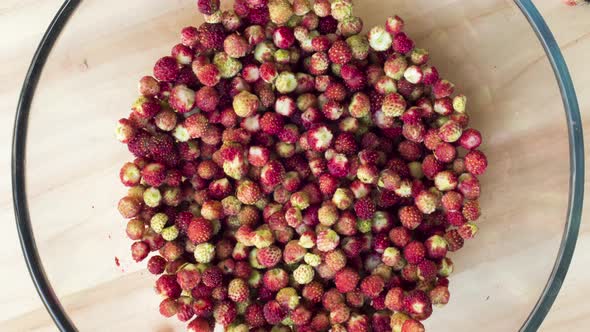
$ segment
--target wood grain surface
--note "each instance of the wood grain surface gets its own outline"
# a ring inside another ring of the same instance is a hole
[[[39,250],[49,277],[60,299],[81,331],[183,331],[183,325],[160,317],[156,310],[160,299],[152,292],[153,277],[129,258],[129,242],[124,235],[124,224],[114,207],[124,190],[116,179],[121,162],[129,158],[128,152],[113,139],[113,125],[118,118],[125,116],[136,93],[136,79],[150,72],[152,64],[177,41],[179,28],[201,22],[191,0],[138,0],[116,1],[85,0],[62,34],[46,66],[33,105],[28,139],[27,180],[32,220]],[[548,278],[561,237],[567,197],[569,168],[567,134],[560,97],[549,63],[529,26],[511,1],[405,0],[358,0],[358,13],[368,26],[379,23],[394,12],[404,16],[410,33],[420,45],[432,51],[432,62],[470,98],[470,113],[474,127],[481,128],[487,140],[483,149],[490,155],[490,170],[482,179],[484,187],[481,235],[453,257],[458,271],[451,279],[452,303],[436,312],[426,325],[428,331],[515,331],[531,310]],[[0,110],[0,170],[0,220],[4,220],[0,253],[0,331],[55,331],[56,329],[38,297],[26,269],[17,238],[10,189],[10,144],[15,107],[25,73],[39,40],[62,2],[55,0],[1,0],[0,5]],[[577,90],[583,118],[588,116],[590,108],[590,7],[569,8],[558,0],[535,1],[563,50]],[[572,266],[556,302],[540,331],[588,331],[590,305],[587,300],[590,290],[590,226],[583,224]],[[121,260],[121,266],[115,265],[115,256]]]

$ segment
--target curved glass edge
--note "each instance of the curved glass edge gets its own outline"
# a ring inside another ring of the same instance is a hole
[[[545,51],[553,69],[558,83],[564,105],[568,128],[570,159],[570,190],[566,223],[559,251],[551,274],[541,296],[520,330],[524,332],[530,332],[537,331],[551,308],[559,292],[567,274],[575,248],[581,221],[584,191],[584,148],[582,124],[576,92],[564,58],[554,37],[540,13],[530,0],[515,0],[515,2],[529,22],[535,32]]]
[[[21,246],[28,270],[38,293],[47,310],[60,331],[77,331],[73,324],[64,310],[57,296],[53,290],[45,274],[44,268],[38,253],[30,220],[25,182],[26,146],[27,131],[30,108],[38,82],[47,59],[56,40],[72,13],[80,2],[80,0],[66,0],[59,9],[44,35],[34,55],[24,81],[17,106],[13,135],[12,148],[12,160],[11,164],[13,204],[16,218],[16,223]]]
[[[570,153],[570,190],[567,219],[562,241],[554,267],[542,295],[520,330],[524,332],[531,332],[537,330],[551,308],[567,274],[576,243],[581,221],[584,191],[584,149],[582,123],[575,91],[567,66],[557,43],[541,15],[530,0],[514,0],[531,25],[546,52],[557,79],[565,109],[568,126]],[[38,81],[47,58],[56,40],[67,21],[81,0],[66,0],[49,26],[33,58],[25,79],[18,103],[13,134],[12,155],[12,176],[13,202],[20,242],[29,272],[41,299],[60,331],[77,331],[46,278],[43,266],[40,260],[34,238],[29,215],[25,183],[25,163],[26,137],[30,107]]]

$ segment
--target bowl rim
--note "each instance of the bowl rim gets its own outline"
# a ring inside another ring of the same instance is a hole
[[[575,248],[580,226],[583,206],[585,161],[582,123],[575,89],[566,62],[554,37],[543,18],[531,0],[513,0],[530,24],[543,47],[553,69],[560,91],[566,115],[568,130],[570,161],[569,196],[566,222],[559,250],[551,273],[538,301],[519,330],[523,332],[532,332],[537,330],[548,313],[558,294],[567,274]],[[30,218],[25,182],[27,130],[31,104],[44,66],[50,53],[64,26],[82,0],[65,0],[47,29],[33,57],[22,87],[17,106],[13,132],[11,165],[13,204],[20,243],[29,273],[34,283],[37,292],[54,322],[60,331],[78,331],[65,311],[47,278],[37,249]]]

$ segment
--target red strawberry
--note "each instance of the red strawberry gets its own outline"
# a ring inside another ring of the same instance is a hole
[[[262,185],[268,187],[273,188],[280,184],[284,180],[285,176],[285,170],[283,166],[280,162],[276,160],[272,160],[263,167],[261,171],[260,178]]]
[[[313,303],[317,303],[321,301],[324,293],[323,285],[320,283],[316,281],[312,281],[311,283],[305,285],[302,291],[302,297],[309,301]]]
[[[199,32],[199,39],[200,43],[204,49],[219,51],[223,50],[223,45],[225,38],[225,32],[223,26],[220,24],[216,24],[204,23],[198,28]]]
[[[324,293],[322,300],[322,305],[323,303],[324,308],[330,311],[335,309],[339,306],[344,304],[344,297],[337,289],[333,288]]]
[[[306,325],[310,321],[312,317],[312,313],[309,309],[302,305],[299,305],[291,312],[290,317],[293,322],[297,327]]]
[[[344,268],[337,272],[334,279],[335,284],[339,292],[345,293],[349,292],[355,289],[360,279],[360,277],[357,272],[350,268]]]
[[[276,113],[272,112],[266,112],[260,119],[260,127],[262,131],[266,133],[271,135],[275,135],[279,134],[282,130],[284,125],[284,118],[280,115]]]
[[[269,324],[274,325],[278,324],[284,319],[287,314],[286,310],[282,308],[278,302],[273,300],[266,303],[263,308],[264,317]]]
[[[178,311],[178,305],[175,299],[170,298],[166,298],[160,303],[159,308],[160,313],[165,317],[171,317],[175,315]]]
[[[472,174],[477,176],[485,173],[488,164],[486,156],[482,152],[478,150],[471,151],[464,157],[466,169]]]
[[[176,299],[180,296],[182,290],[180,286],[176,280],[176,276],[168,274],[166,275],[162,275],[156,282],[156,290],[161,294],[169,298]]]
[[[409,264],[418,264],[423,261],[426,254],[426,249],[422,243],[417,241],[413,241],[404,247],[403,253],[405,258]]]
[[[237,311],[236,306],[233,302],[229,301],[221,301],[215,306],[213,314],[216,321],[217,322],[225,327],[231,324],[235,319],[237,315]]]
[[[166,169],[164,165],[160,163],[150,163],[144,167],[141,171],[141,175],[143,179],[148,185],[153,187],[157,187],[163,184],[163,183],[166,178]]]
[[[243,279],[238,278],[231,280],[228,286],[228,296],[232,301],[237,302],[244,302],[248,300],[250,293],[250,288],[248,284]]]
[[[385,300],[385,304],[387,308],[393,311],[401,311],[403,310],[404,300],[404,292],[402,288],[399,287],[395,287],[390,289],[387,293]]]
[[[263,279],[263,283],[264,287],[270,290],[275,292],[287,286],[289,279],[288,274],[284,270],[279,268],[269,270],[264,273]]]
[[[200,297],[195,299],[193,303],[193,311],[197,316],[202,317],[206,317],[210,315],[213,311],[214,305],[214,303],[212,299],[208,297]]]
[[[346,64],[352,60],[352,52],[349,45],[343,40],[336,40],[332,45],[328,52],[329,57],[331,62],[342,65]]]
[[[247,324],[254,328],[261,327],[265,325],[266,321],[264,317],[263,307],[260,305],[255,303],[248,306],[244,314],[244,318]]]
[[[154,67],[154,77],[161,81],[174,81],[178,75],[179,71],[179,66],[175,58],[169,56],[161,58],[157,61]]]
[[[375,213],[376,209],[375,204],[372,199],[368,197],[364,197],[356,201],[354,205],[354,209],[357,216],[361,219],[371,219]]]
[[[211,222],[203,218],[196,218],[191,221],[188,227],[187,231],[187,235],[192,242],[196,244],[203,243],[207,241],[211,238],[213,232],[213,228]]]
[[[365,277],[360,284],[360,288],[363,293],[367,296],[373,298],[377,297],[382,292],[385,285],[384,281],[381,276],[375,275],[370,275],[372,276]]]
[[[355,154],[358,150],[358,146],[354,136],[352,133],[345,132],[339,134],[336,138],[334,142],[334,147],[337,152],[347,155]]]
[[[420,290],[416,290],[407,294],[404,300],[404,308],[407,313],[415,319],[424,320],[428,318],[432,313],[432,305],[430,299],[427,294]]]
[[[423,218],[423,214],[420,211],[416,206],[412,205],[413,206],[405,206],[399,209],[398,214],[401,224],[406,228],[410,230],[416,229],[422,222]]]
[[[276,266],[280,262],[282,257],[282,253],[281,249],[275,246],[271,246],[269,247],[263,248],[258,251],[256,256],[259,263],[265,267],[269,267],[268,268]]]
[[[223,274],[222,270],[219,267],[215,266],[211,266],[204,270],[201,277],[202,283],[207,286],[213,288],[220,286],[222,282]]]
[[[201,274],[196,268],[196,266],[190,264],[181,270],[177,272],[177,281],[180,286],[183,290],[189,291],[196,287],[199,282],[200,282],[201,278]]]

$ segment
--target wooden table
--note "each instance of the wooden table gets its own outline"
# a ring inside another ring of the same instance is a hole
[[[3,244],[0,248],[0,256],[2,295],[0,299],[0,331],[52,331],[56,329],[41,303],[26,270],[16,234],[10,189],[10,145],[14,112],[24,76],[34,51],[48,24],[61,4],[59,0],[3,0],[0,4],[0,29],[3,33],[0,55],[0,143],[3,152],[0,156],[0,164],[5,176],[0,177],[0,220],[4,220]],[[59,275],[66,279],[59,282],[83,291],[65,292],[68,309],[77,312],[86,330],[105,331],[109,326],[115,330],[135,330],[131,322],[157,314],[152,311],[156,302],[150,292],[144,292],[153,280],[139,266],[132,264],[125,258],[124,273],[114,265],[112,252],[125,257],[128,243],[120,235],[123,227],[119,224],[107,228],[114,233],[97,233],[92,225],[74,231],[65,224],[44,225],[39,232],[45,235],[38,245],[45,250],[54,250],[49,270],[65,272]],[[590,50],[590,7],[576,9],[565,7],[557,0],[538,0],[536,3],[562,48],[575,83],[583,116],[587,116],[590,109],[590,67],[588,61]],[[587,299],[590,292],[590,226],[583,224],[572,266],[559,296],[542,327],[542,331],[587,331],[590,323],[590,306]],[[59,256],[69,253],[53,245],[53,241],[75,241],[71,234],[85,234],[89,236],[102,236],[106,247],[104,252],[96,251],[90,259],[96,260],[96,271],[74,271],[67,260],[60,260]],[[119,273],[116,283],[101,284],[96,276],[96,288],[89,285],[76,285],[77,280],[68,281],[66,276],[81,273],[101,274],[107,269],[107,279],[115,272]],[[158,46],[175,34],[178,25],[162,20],[148,22],[155,25],[151,38],[157,38]],[[79,62],[62,63],[49,69],[49,75],[68,74],[85,70],[94,63],[75,58]],[[117,311],[117,305],[122,305],[127,312],[134,312],[136,316],[121,317],[118,321],[104,321],[93,309]],[[105,218],[104,223],[111,223],[113,197],[96,202],[97,216]],[[126,15],[130,13],[117,13],[116,9],[96,5],[96,16],[89,15],[83,19],[105,18],[99,11],[110,11],[115,15]],[[120,73],[121,84],[114,87],[133,94],[134,85],[124,79],[126,73]],[[41,137],[55,127],[51,125],[34,125],[34,137]],[[49,182],[45,187],[35,188],[35,195],[45,195],[55,189]],[[40,159],[33,167],[38,181],[42,176],[43,164]],[[153,327],[159,331],[171,331],[173,326],[163,322]],[[116,48],[124,44],[125,40],[114,40],[110,45],[98,45],[104,48]],[[84,170],[73,168],[73,185],[93,185],[87,182],[75,182],[75,176]],[[118,168],[108,163],[102,171],[114,175]],[[143,49],[152,59],[163,50]],[[178,13],[180,20],[189,20],[195,13]],[[125,303],[117,302],[116,294],[127,293]],[[126,153],[121,149],[115,156],[119,161],[126,157]],[[100,80],[105,78],[98,75],[96,87],[105,88]],[[169,2],[186,6],[187,0],[177,0]],[[60,207],[66,214],[69,201]],[[132,68],[132,72],[146,71],[140,67]],[[54,124],[59,128],[74,124]],[[548,126],[546,135],[552,134],[552,127]],[[590,144],[586,143],[586,153],[590,153]],[[469,316],[477,317],[477,312],[469,312]],[[50,154],[52,146],[44,146]],[[69,185],[66,178],[61,185]],[[462,302],[462,309],[470,306]],[[80,157],[89,159],[94,156],[90,155]],[[39,203],[39,209],[48,208]],[[43,120],[52,121],[50,115]],[[474,309],[481,304],[472,303]],[[483,276],[470,275],[471,279]],[[64,163],[64,169],[72,166]],[[104,21],[105,30],[109,22]],[[77,50],[72,50],[74,58]],[[565,149],[556,153],[566,153]],[[93,102],[89,93],[89,102]]]

